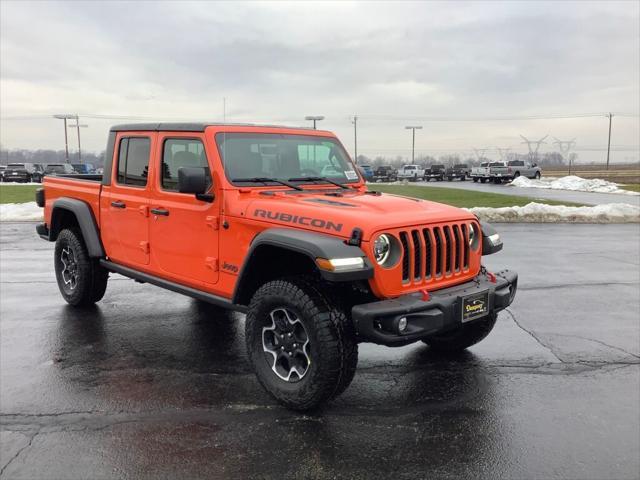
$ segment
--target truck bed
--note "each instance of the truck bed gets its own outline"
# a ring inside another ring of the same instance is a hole
[[[63,176],[45,176],[43,180],[45,199],[44,219],[46,224],[50,225],[51,216],[53,203],[59,198],[66,197],[81,200],[85,202],[90,206],[99,227],[100,223],[99,219],[100,215],[99,202],[102,185],[101,183],[102,175],[65,175]]]

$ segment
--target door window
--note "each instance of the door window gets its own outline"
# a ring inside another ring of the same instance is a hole
[[[178,170],[182,167],[204,167],[209,185],[211,185],[211,180],[210,171],[202,141],[198,139],[182,139],[167,139],[164,143],[162,162],[162,168],[161,185],[163,190],[172,191],[178,191]]]
[[[145,137],[129,137],[121,139],[118,160],[118,171],[117,180],[119,184],[144,187],[147,183],[148,172],[150,151],[150,139]]]

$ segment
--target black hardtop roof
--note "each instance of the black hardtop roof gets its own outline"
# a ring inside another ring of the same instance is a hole
[[[110,129],[111,132],[126,131],[175,131],[198,132],[203,132],[207,126],[235,126],[262,127],[281,128],[307,130],[314,130],[310,127],[271,125],[261,124],[239,123],[204,122],[181,122],[177,123],[139,123],[114,125]]]

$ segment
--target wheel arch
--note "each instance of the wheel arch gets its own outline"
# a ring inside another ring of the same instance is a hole
[[[105,256],[104,249],[100,239],[99,230],[93,213],[89,204],[81,200],[64,197],[56,199],[52,208],[51,223],[49,231],[49,241],[55,241],[62,230],[69,227],[78,227],[81,232],[90,257],[99,258]]]
[[[290,229],[275,228],[265,230],[254,237],[242,267],[234,291],[233,304],[247,305],[259,286],[270,280],[298,274],[318,274],[322,279],[333,282],[344,282],[370,279],[373,275],[373,269],[364,252],[358,247],[346,244],[342,239],[326,235]],[[366,267],[356,271],[332,272],[319,269],[315,262],[316,258],[350,258],[363,256]]]

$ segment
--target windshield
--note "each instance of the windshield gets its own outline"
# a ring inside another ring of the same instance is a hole
[[[216,135],[216,140],[227,178],[233,182],[240,179],[269,178],[286,181],[292,179],[307,177],[326,177],[341,183],[352,183],[358,181],[358,175],[346,153],[338,142],[331,138],[299,135],[236,133],[220,133]]]

